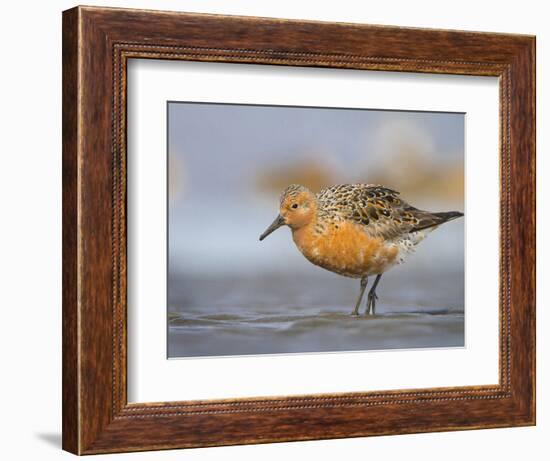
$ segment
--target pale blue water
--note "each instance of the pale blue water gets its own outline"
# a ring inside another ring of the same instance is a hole
[[[400,268],[383,276],[378,289],[377,315],[373,317],[362,315],[356,317],[350,316],[359,288],[359,282],[319,270],[317,274],[279,274],[199,277],[182,274],[170,280],[168,357],[187,357],[348,351],[437,347],[460,347],[464,345],[463,273],[442,270],[435,274],[410,274]]]

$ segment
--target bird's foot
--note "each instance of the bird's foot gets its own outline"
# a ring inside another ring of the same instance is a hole
[[[375,315],[375,311],[376,301],[378,300],[378,296],[374,292],[370,292],[368,295],[367,302],[367,307],[365,311],[365,315]]]

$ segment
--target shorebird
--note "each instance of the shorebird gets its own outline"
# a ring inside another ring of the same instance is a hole
[[[374,315],[377,297],[376,290],[383,273],[397,264],[403,263],[405,259],[426,236],[441,224],[463,216],[459,211],[431,212],[418,209],[410,205],[399,197],[399,192],[380,185],[360,184],[347,184],[328,187],[315,194],[304,186],[294,184],[287,187],[280,196],[279,214],[260,237],[260,242],[278,228],[285,225],[291,229],[294,242],[303,255],[313,264],[346,277],[360,279],[360,293],[351,315],[358,315],[362,299],[370,276],[376,276],[368,294],[365,314]]]

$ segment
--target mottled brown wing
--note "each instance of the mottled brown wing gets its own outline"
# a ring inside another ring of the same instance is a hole
[[[352,184],[333,186],[320,192],[318,198],[323,211],[331,215],[338,215],[343,219],[349,220],[364,226],[366,231],[373,236],[379,236],[385,239],[393,239],[408,233],[414,232],[438,225],[461,214],[445,213],[432,213],[414,208],[399,197],[399,192],[379,185]]]

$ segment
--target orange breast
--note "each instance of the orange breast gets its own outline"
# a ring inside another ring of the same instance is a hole
[[[327,224],[322,232],[316,232],[314,223],[293,231],[293,239],[298,248],[307,259],[314,264],[336,273],[350,277],[358,278],[367,275],[380,274],[395,264],[398,251],[397,246],[385,243],[382,238],[369,236],[360,226],[350,222],[345,221],[332,224]]]

